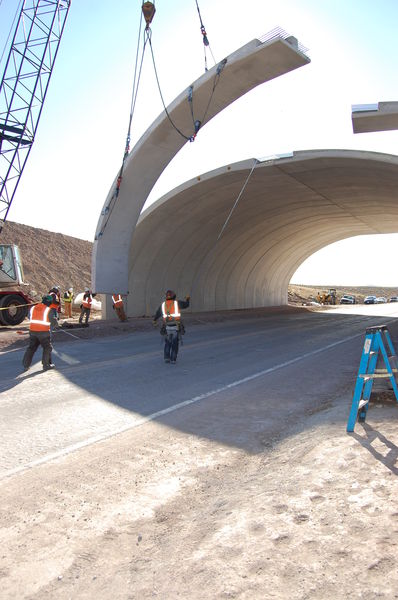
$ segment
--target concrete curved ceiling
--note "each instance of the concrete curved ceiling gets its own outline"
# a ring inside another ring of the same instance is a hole
[[[299,265],[311,254],[330,243],[356,235],[398,232],[398,157],[371,152],[339,150],[298,151],[288,158],[273,159],[257,163],[237,206],[219,242],[215,245],[218,235],[254,164],[253,159],[220,168],[183,184],[149,207],[139,219],[129,252],[129,284],[128,315],[153,314],[167,288],[175,289],[179,297],[191,294],[193,311],[246,308],[287,304],[287,285]]]
[[[116,180],[106,199],[98,224],[94,243],[92,265],[92,286],[97,292],[110,293],[128,293],[129,251],[137,220],[148,196],[163,170],[187,141],[174,128],[164,111],[141,138],[125,161],[122,182],[119,193],[115,194]],[[168,108],[169,115],[178,128],[188,137],[193,134],[193,119],[202,121],[202,127],[227,106],[256,86],[309,63],[310,59],[301,50],[296,39],[277,31],[277,35],[265,40],[253,40],[232,54],[201,76],[197,81],[174,100]],[[191,114],[188,96],[192,86],[193,92],[194,119]]]

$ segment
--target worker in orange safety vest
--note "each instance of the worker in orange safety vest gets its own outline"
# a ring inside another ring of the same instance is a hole
[[[119,294],[113,294],[112,297],[113,308],[115,311],[118,317],[122,322],[127,321],[127,317],[124,310],[124,306],[122,296]]]
[[[79,323],[83,325],[83,318],[85,318],[85,322],[84,325],[88,327],[88,323],[90,315],[92,304],[93,299],[96,295],[91,292],[89,288],[85,288],[85,289],[81,306],[81,313],[79,319]]]
[[[61,291],[59,286],[55,286],[49,290],[48,295],[50,295],[51,296],[53,300],[51,308],[52,308],[56,309],[57,313],[61,313]]]
[[[23,359],[23,365],[25,372],[29,369],[34,355],[38,347],[41,345],[43,349],[42,358],[43,370],[45,371],[54,368],[51,357],[52,346],[51,343],[51,328],[55,329],[58,325],[56,313],[56,308],[52,308],[53,299],[51,295],[47,295],[42,297],[42,302],[31,307],[30,314],[29,337],[29,345],[25,352]]]
[[[153,324],[156,326],[158,318],[162,317],[163,321],[163,325],[160,332],[165,336],[164,353],[164,361],[175,365],[177,357],[180,337],[186,331],[181,320],[181,314],[180,310],[189,307],[190,301],[190,296],[186,296],[185,300],[176,300],[176,294],[171,290],[167,290],[165,301],[159,306],[153,318]]]

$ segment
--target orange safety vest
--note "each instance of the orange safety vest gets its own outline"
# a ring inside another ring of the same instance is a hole
[[[112,300],[115,307],[119,307],[123,306],[123,300],[121,295],[119,294],[114,294],[116,295],[112,295]]]
[[[167,300],[162,303],[162,312],[163,318],[165,322],[169,322],[174,320],[178,321],[181,317],[181,314],[179,310],[178,301],[176,300]]]
[[[51,307],[41,303],[32,307],[30,311],[30,331],[50,331],[50,322],[49,315]]]
[[[85,298],[83,296],[83,300],[82,303],[84,308],[92,309],[91,308],[92,302],[92,298],[91,293],[89,296]]]
[[[49,294],[53,299],[53,301],[51,305],[50,304],[50,308],[55,308],[59,313],[61,309],[60,304],[60,296],[58,293],[54,292],[49,292]]]

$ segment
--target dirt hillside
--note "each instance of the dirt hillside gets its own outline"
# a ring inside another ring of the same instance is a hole
[[[83,290],[85,286],[91,286],[91,258],[93,243],[73,237],[7,221],[0,235],[0,244],[15,244],[19,246],[21,252],[25,277],[25,281],[29,283],[29,289],[32,296],[37,299],[55,285],[60,285],[62,292],[72,286],[76,293]],[[306,304],[316,299],[318,292],[322,293],[330,288],[337,288],[337,302],[343,294],[352,294],[356,296],[358,302],[362,302],[365,296],[372,294],[379,296],[391,297],[398,294],[398,290],[394,288],[356,287],[351,288],[329,284],[322,286],[296,285],[289,285],[288,292],[289,304]]]
[[[72,286],[76,293],[83,291],[86,286],[91,287],[91,257],[93,244],[88,241],[8,221],[7,220],[0,235],[0,244],[15,244],[19,246],[23,264],[25,281],[29,284],[28,290],[33,298],[37,299],[55,285],[60,285],[62,292]]]

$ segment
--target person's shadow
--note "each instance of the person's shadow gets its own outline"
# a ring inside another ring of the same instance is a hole
[[[43,374],[43,370],[42,369],[30,373],[18,372],[13,379],[11,376],[10,379],[4,380],[0,382],[0,393],[8,391],[21,383],[26,380],[34,377],[38,375]]]
[[[388,439],[381,433],[365,422],[360,424],[365,432],[365,437],[355,432],[355,431],[349,434],[353,437],[379,461],[387,467],[390,471],[396,475],[398,475],[398,468],[396,465],[398,457],[398,447]],[[387,453],[383,453],[378,450],[372,445],[375,442],[379,442],[379,448],[381,443],[385,448]]]

